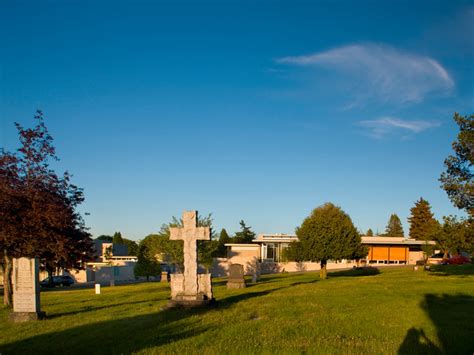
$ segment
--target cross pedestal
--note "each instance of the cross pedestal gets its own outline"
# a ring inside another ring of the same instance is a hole
[[[170,240],[183,240],[184,264],[184,274],[171,274],[171,297],[170,306],[196,306],[209,303],[213,300],[212,291],[211,278],[211,274],[197,274],[197,240],[210,240],[210,227],[197,227],[197,211],[185,211],[183,214],[183,227],[170,227]]]

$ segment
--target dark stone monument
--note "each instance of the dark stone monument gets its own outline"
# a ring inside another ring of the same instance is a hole
[[[240,264],[232,264],[229,268],[229,275],[227,284],[227,288],[230,289],[236,289],[245,288],[246,286],[244,276],[244,269],[242,265]]]

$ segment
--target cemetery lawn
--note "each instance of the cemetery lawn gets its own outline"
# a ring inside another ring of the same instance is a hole
[[[413,271],[413,267],[383,268],[367,274],[357,270],[330,273],[327,280],[321,281],[316,273],[264,275],[259,282],[244,289],[227,290],[224,279],[213,279],[214,293],[219,305],[213,308],[189,310],[165,309],[170,292],[168,285],[154,282],[102,288],[102,295],[95,295],[93,289],[64,289],[42,292],[42,309],[49,315],[47,320],[13,325],[7,321],[8,309],[0,308],[0,351],[1,355],[32,353],[124,354],[133,353],[272,353],[276,352],[293,353],[433,353],[472,354],[474,350],[474,265],[439,267],[431,272]]]

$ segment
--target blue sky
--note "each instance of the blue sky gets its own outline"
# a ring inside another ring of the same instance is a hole
[[[0,120],[0,146],[13,150],[18,144],[13,121],[31,126],[36,108],[43,109],[61,161],[56,166],[59,171],[68,170],[74,175],[74,182],[85,189],[86,201],[81,209],[90,213],[85,220],[95,236],[120,230],[124,236],[139,240],[186,209],[197,209],[202,213],[213,213],[216,228],[235,232],[242,218],[258,233],[292,233],[313,208],[330,201],[344,208],[358,228],[383,231],[391,213],[398,213],[407,232],[409,210],[421,195],[430,202],[436,217],[461,213],[453,207],[437,181],[458,129],[451,119],[455,111],[465,114],[474,112],[474,1],[312,1],[217,1],[207,2],[113,1],[1,1],[0,6]]]

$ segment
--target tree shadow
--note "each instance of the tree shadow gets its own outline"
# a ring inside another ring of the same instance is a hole
[[[148,299],[146,300],[131,302],[127,302],[112,304],[105,305],[96,307],[86,306],[82,309],[68,312],[54,313],[48,313],[47,316],[48,319],[52,319],[64,316],[71,315],[76,315],[76,314],[92,312],[103,309],[110,309],[121,306],[137,304],[154,302],[159,301],[159,299],[151,300]]]
[[[474,351],[474,297],[466,294],[451,295],[441,294],[443,295],[427,294],[421,304],[421,308],[425,311],[432,321],[436,328],[437,336],[440,345],[438,346],[431,340],[427,338],[423,329],[417,329],[413,328],[409,329],[398,351],[399,354],[422,354],[426,353],[433,354],[472,354]]]
[[[380,274],[380,270],[379,269],[375,267],[368,266],[366,267],[355,268],[351,269],[338,271],[330,272],[328,274],[328,278],[339,277],[344,277],[349,276],[353,277],[362,276],[371,276]]]
[[[432,265],[430,268],[430,275],[439,276],[449,276],[453,275],[457,276],[466,277],[469,275],[474,275],[474,264],[465,264],[463,265]]]
[[[231,295],[219,300],[213,307],[203,307],[190,309],[174,308],[165,308],[161,311],[143,315],[91,323],[59,331],[38,335],[0,346],[0,354],[14,354],[69,353],[106,354],[113,353],[126,354],[161,346],[182,339],[194,337],[214,328],[210,325],[203,325],[199,316],[208,312],[217,312],[228,308],[240,302],[257,297],[262,297],[277,291],[305,283],[312,283],[318,280],[312,280],[307,282],[301,282],[259,291],[247,292]],[[89,308],[82,311],[56,314],[52,318],[59,318],[63,316],[90,311]],[[105,306],[94,309],[107,308],[112,306]],[[150,299],[143,302],[149,303]],[[111,307],[120,306],[116,304]]]

